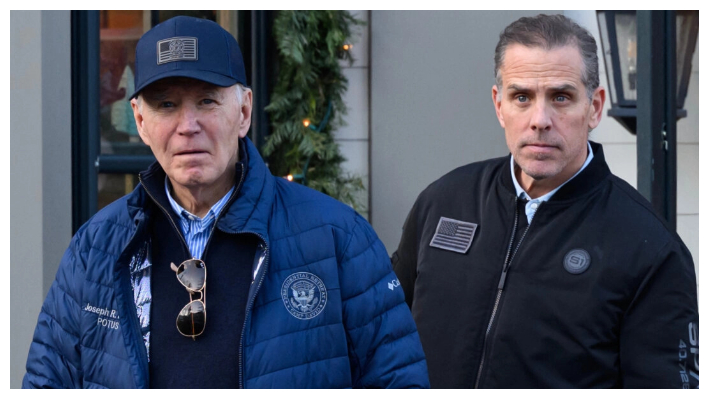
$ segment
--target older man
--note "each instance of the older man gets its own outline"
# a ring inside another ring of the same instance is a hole
[[[419,338],[401,289],[389,283],[396,280],[385,249],[367,222],[350,208],[322,194],[272,175],[246,135],[251,122],[252,94],[246,86],[244,66],[238,44],[230,34],[211,21],[178,16],[153,28],[140,39],[136,51],[135,93],[131,102],[139,135],[150,148],[158,161],[140,175],[140,183],[134,192],[103,209],[77,232],[64,256],[55,281],[42,308],[28,358],[24,387],[85,388],[276,388],[428,387],[427,370]]]
[[[392,260],[417,324],[428,363],[432,387],[481,388],[554,387],[698,387],[698,316],[695,273],[691,256],[682,241],[631,186],[611,173],[605,161],[602,146],[588,140],[589,132],[600,123],[606,92],[599,86],[597,48],[592,35],[562,15],[517,19],[502,32],[495,53],[496,84],[492,87],[492,100],[511,155],[460,167],[433,183],[419,196],[406,221],[400,245]]]

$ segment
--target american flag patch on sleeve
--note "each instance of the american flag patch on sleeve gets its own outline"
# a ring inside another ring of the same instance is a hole
[[[438,224],[436,231],[430,243],[430,246],[460,253],[466,253],[472,242],[476,229],[478,225],[474,223],[460,221],[444,217],[441,217]]]

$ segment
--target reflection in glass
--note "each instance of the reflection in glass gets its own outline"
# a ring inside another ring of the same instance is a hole
[[[637,90],[636,86],[637,80],[637,30],[636,17],[635,13],[617,13],[615,19],[618,44],[621,75],[625,100],[637,100]]]
[[[98,205],[97,209],[101,209],[112,202],[131,192],[139,182],[137,174],[114,174],[100,173],[98,176]]]
[[[676,11],[676,35],[677,89],[677,105],[678,109],[683,109],[686,93],[686,88],[688,84],[691,73],[691,68],[692,58],[695,51],[694,46],[696,46],[698,25],[699,12],[695,10],[693,11],[683,10],[685,11]],[[684,87],[685,92],[682,91]]]
[[[609,91],[611,103],[615,105],[618,101],[618,96],[616,92],[615,78],[612,59],[613,60],[609,34],[607,27],[607,12],[600,11],[597,15],[599,26],[599,30],[603,52],[603,58],[605,62],[605,68],[608,80],[607,81],[607,87]]]
[[[158,22],[163,22],[173,17],[182,15],[191,17],[207,19],[212,21],[217,22],[217,11],[213,10],[161,10],[157,12],[159,13]]]
[[[135,48],[138,40],[145,30],[150,28],[150,12],[140,11],[121,10],[117,11],[100,11],[100,120],[101,154],[137,155],[147,155],[151,152],[140,140],[129,101],[129,97],[134,93]]]

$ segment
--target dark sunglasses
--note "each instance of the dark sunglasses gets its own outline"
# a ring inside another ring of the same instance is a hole
[[[206,322],[206,265],[202,260],[196,259],[190,259],[183,262],[178,266],[171,262],[171,268],[176,272],[177,280],[188,290],[190,297],[190,301],[179,313],[176,320],[177,331],[184,336],[194,338],[202,334],[205,328]],[[197,299],[193,299],[193,295],[199,293],[201,296]]]

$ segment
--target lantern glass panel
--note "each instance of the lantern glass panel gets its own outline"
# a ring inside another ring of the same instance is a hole
[[[603,11],[598,11],[597,17],[599,22],[599,32],[600,34],[603,52],[603,59],[605,64],[605,68],[608,80],[606,86],[609,91],[611,103],[614,107],[617,102],[617,98],[615,81],[613,63],[613,59],[607,23],[607,12]]]
[[[691,73],[691,66],[697,40],[698,20],[698,11],[676,11],[676,50],[677,94],[678,108],[683,108],[688,84]]]
[[[637,100],[637,26],[635,13],[617,13],[615,16],[615,24],[621,75],[623,88],[622,94],[625,100]]]
[[[682,56],[686,53],[689,40],[690,31],[689,27],[691,15],[677,11],[676,18],[677,56],[678,54],[677,61],[678,83],[681,81],[681,71],[683,70],[684,64],[687,60]]]

